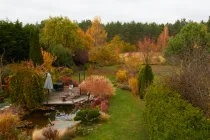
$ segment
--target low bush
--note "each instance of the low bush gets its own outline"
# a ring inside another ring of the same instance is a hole
[[[108,110],[109,105],[109,101],[107,100],[103,100],[100,104],[100,110],[103,112],[107,112]]]
[[[87,110],[82,110],[78,112],[77,113],[74,119],[76,121],[81,121],[83,123],[92,122],[98,120],[98,119],[100,115],[99,110],[97,109],[85,109]]]
[[[128,80],[129,86],[132,91],[132,93],[134,93],[136,95],[140,94],[139,93],[139,88],[138,79],[134,77],[132,78],[131,78]]]
[[[13,139],[15,135],[16,128],[18,123],[18,117],[9,112],[3,112],[5,113],[1,113],[0,118],[0,139]]]
[[[124,84],[117,84],[117,87],[123,90],[126,90],[131,91],[131,90],[128,84],[126,83],[122,83]]]
[[[194,107],[189,103],[181,98],[179,94],[163,85],[159,84],[154,84],[147,89],[146,100],[146,104],[145,109],[143,113],[143,116],[145,123],[146,128],[151,139],[172,140],[178,140],[176,139],[185,140],[205,140],[210,139],[210,121],[205,118],[203,113],[199,109]]]
[[[128,77],[127,76],[127,71],[125,70],[118,70],[116,74],[116,80],[121,83],[127,82]]]
[[[107,78],[103,76],[99,76],[93,75],[88,77],[87,77],[79,86],[82,92],[88,93],[88,92],[96,97],[105,98],[109,98],[113,96],[114,94],[114,89],[112,84],[110,80]]]

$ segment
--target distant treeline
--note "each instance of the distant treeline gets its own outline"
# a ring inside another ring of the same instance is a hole
[[[34,24],[27,24],[23,25],[19,20],[13,22],[6,20],[0,20],[0,55],[2,55],[4,51],[5,47],[7,51],[5,52],[4,56],[7,60],[8,61],[15,61],[13,62],[24,60],[28,60],[29,56],[29,52],[30,46],[29,44],[30,34],[31,29],[35,26],[41,31],[45,25],[44,20],[40,23]],[[158,37],[163,30],[164,26],[168,26],[169,34],[171,36],[173,36],[180,32],[181,28],[189,22],[191,22],[184,19],[181,19],[172,24],[172,23],[165,24],[149,23],[133,22],[135,21],[129,22],[111,22],[103,25],[108,35],[106,41],[108,42],[112,40],[118,34],[123,41],[136,45],[137,41],[142,40],[143,40],[144,37],[148,37],[153,39],[156,41]],[[89,20],[84,20],[82,21],[77,23],[81,29],[85,32],[87,31],[88,27],[90,27],[93,21]],[[208,29],[208,33],[210,30],[210,20],[206,21],[208,22],[204,22],[202,21],[201,23],[205,24]]]
[[[110,22],[106,24],[104,24],[104,28],[108,34],[107,42],[108,41],[112,40],[114,36],[119,35],[123,40],[132,44],[136,45],[137,41],[139,40],[143,40],[144,37],[148,37],[152,39],[157,40],[159,35],[160,35],[161,31],[163,31],[164,26],[168,26],[169,34],[169,36],[174,36],[178,33],[179,33],[183,26],[192,21],[186,21],[186,19],[183,19],[175,21],[175,23],[160,24],[154,23],[156,22],[150,23],[146,23],[131,21],[133,22],[125,22],[123,23],[118,21],[116,22]],[[91,20],[83,20],[82,22],[78,23],[80,27],[81,28],[85,31],[87,30],[90,25],[91,27]],[[200,22],[206,25],[207,25],[208,31],[209,33],[210,31],[210,20],[209,20],[206,22],[202,21]]]

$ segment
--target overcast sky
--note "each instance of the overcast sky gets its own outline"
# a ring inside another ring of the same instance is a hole
[[[190,19],[194,21],[200,21],[202,20],[207,21],[210,14],[210,0],[0,0],[0,20],[8,18],[8,19],[13,21],[18,19],[24,23],[35,23],[47,18],[50,16],[66,16],[70,19],[79,21],[86,19],[92,19],[96,16],[100,16],[102,18],[102,22],[104,23],[112,21],[117,21],[128,22],[133,20],[137,22],[150,22],[165,23],[169,22],[173,23],[175,20],[183,18]]]

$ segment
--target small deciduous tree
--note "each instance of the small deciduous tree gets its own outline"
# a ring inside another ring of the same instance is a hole
[[[92,49],[89,52],[89,58],[91,62],[96,63],[100,65],[113,65],[118,63],[119,61],[119,55],[116,53],[111,52],[114,51],[111,48],[107,47],[96,47]]]
[[[50,17],[50,18],[44,21],[45,25],[41,33],[41,39],[42,45],[43,43],[45,47],[53,47],[59,44],[60,44],[64,47],[68,48],[72,54],[73,52],[74,54],[75,49],[82,48],[84,47],[84,45],[81,37],[78,31],[79,30],[79,26],[75,23],[70,20],[66,17]]]
[[[131,52],[136,50],[136,46],[132,45],[129,43],[127,43],[122,40],[121,41],[120,35],[119,37],[118,35],[114,37],[107,45],[107,47],[109,47],[113,49],[113,51],[114,51],[119,54],[119,53],[126,52]]]
[[[107,34],[105,30],[104,29],[103,25],[101,23],[101,18],[99,17],[95,17],[92,23],[92,26],[88,28],[87,33],[88,34],[89,34],[93,37],[94,41],[94,45],[97,46],[104,46],[107,38]]]
[[[157,42],[157,46],[154,48],[156,52],[162,52],[164,48],[168,45],[169,39],[170,38],[169,35],[168,28],[169,27],[165,26],[164,29],[159,36]]]
[[[184,26],[180,32],[176,36],[171,38],[169,41],[168,47],[165,50],[165,56],[169,58],[170,57],[175,55],[182,59],[183,58],[185,57],[187,51],[188,54],[186,55],[190,55],[193,50],[196,47],[194,46],[199,46],[203,47],[207,45],[209,36],[208,35],[206,26],[202,24],[194,23],[196,22],[191,22]],[[208,49],[207,47],[206,49]]]
[[[43,61],[44,61],[41,67],[43,68],[45,72],[50,71],[51,71],[53,67],[52,68],[52,64],[57,58],[57,57],[50,53],[46,51],[45,52],[42,48]]]
[[[149,63],[154,51],[154,49],[156,46],[154,42],[154,40],[145,37],[143,41],[138,41],[138,44],[137,44],[141,53],[142,53],[142,56],[145,64],[148,64]]]

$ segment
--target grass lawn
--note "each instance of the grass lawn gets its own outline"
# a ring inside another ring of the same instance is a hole
[[[110,103],[109,111],[108,113],[111,117],[109,121],[100,126],[88,135],[83,137],[77,137],[76,140],[143,140],[147,139],[146,131],[145,131],[142,119],[142,113],[144,106],[144,101],[140,100],[139,98],[134,96],[131,92],[123,90],[122,90],[118,88],[116,90],[116,94],[115,96],[111,98]],[[110,67],[97,68],[94,70],[94,74],[103,75],[109,78],[112,82],[115,81],[116,66],[108,66]],[[167,75],[171,68],[171,66],[157,65],[152,65],[153,71],[156,76]]]
[[[138,98],[133,96],[131,92],[119,89],[116,89],[116,94],[110,101],[110,105],[108,114],[111,116],[110,120],[104,124],[98,127],[98,128],[88,135],[83,137],[75,138],[78,140],[143,140],[147,139],[146,133],[144,128],[143,127],[141,115],[142,115],[142,111],[144,107],[144,102],[139,99]]]

